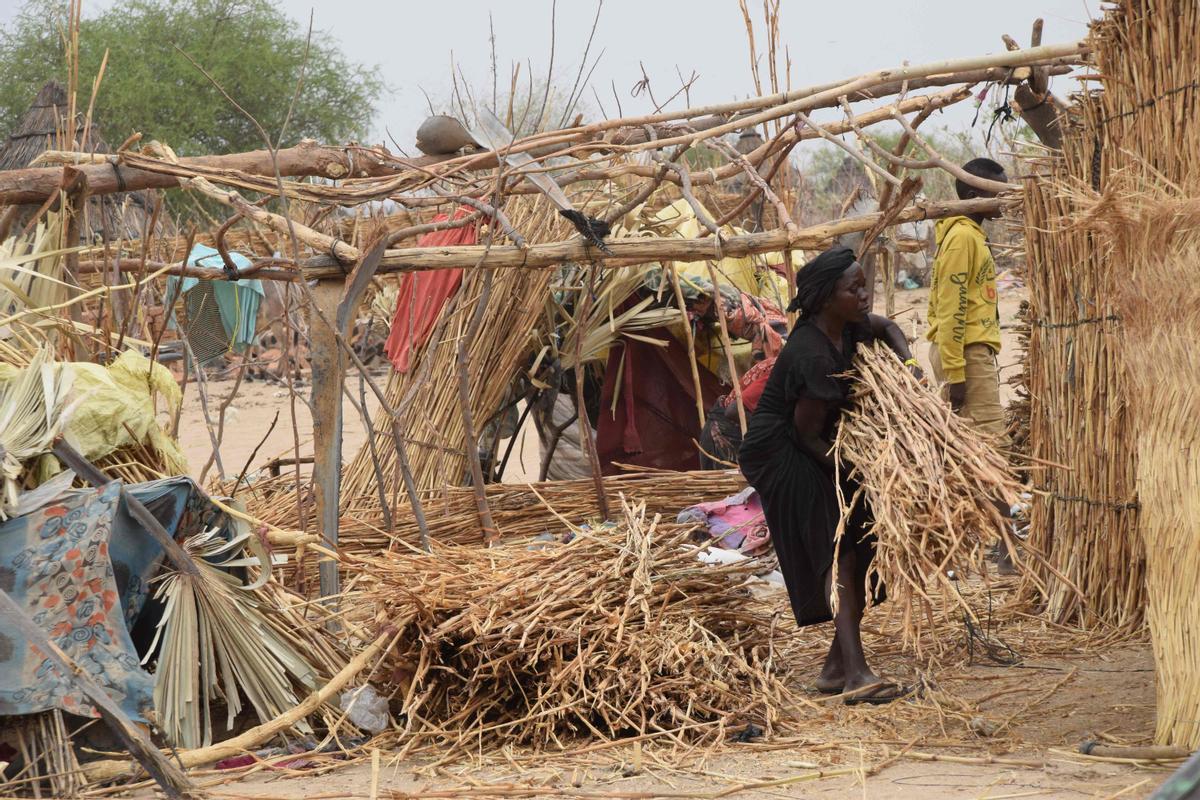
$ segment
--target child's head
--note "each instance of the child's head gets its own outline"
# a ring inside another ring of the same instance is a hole
[[[997,162],[988,158],[975,158],[963,165],[962,169],[969,174],[984,179],[1003,183],[1008,181],[1004,168]],[[994,197],[996,193],[974,187],[956,178],[955,185],[957,196],[962,200]]]

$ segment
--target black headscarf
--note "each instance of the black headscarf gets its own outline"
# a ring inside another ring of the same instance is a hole
[[[801,319],[808,319],[818,313],[834,292],[837,280],[856,260],[855,252],[849,247],[837,245],[824,252],[803,266],[796,274],[796,294],[787,311],[798,311]]]

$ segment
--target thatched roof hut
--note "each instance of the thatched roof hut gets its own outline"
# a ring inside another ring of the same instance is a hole
[[[23,169],[47,149],[58,149],[67,132],[68,101],[65,89],[52,80],[40,90],[30,107],[0,149],[0,170]],[[81,243],[90,243],[104,241],[140,239],[157,197],[153,193],[143,191],[93,197],[88,201],[80,228]],[[81,143],[78,149],[91,153],[105,153],[111,151],[94,124],[86,130],[83,115],[76,114],[74,138]],[[30,208],[26,214],[31,214],[36,209]]]

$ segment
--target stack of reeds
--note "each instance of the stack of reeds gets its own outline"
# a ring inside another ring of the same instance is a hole
[[[522,363],[533,352],[534,332],[541,321],[553,270],[498,270],[490,277],[482,269],[466,269],[460,289],[446,304],[428,342],[417,351],[408,372],[392,372],[386,390],[389,404],[399,411],[416,488],[425,492],[463,485],[468,472],[467,449],[458,390],[458,343],[467,333],[487,280],[492,283],[475,336],[465,343],[471,413],[478,434],[500,410],[511,383]],[[402,492],[390,418],[383,411],[374,422],[375,437],[362,447],[345,471],[341,498],[344,505],[364,496],[377,496],[381,477],[386,497],[398,497]],[[526,195],[512,199],[505,210],[514,228],[532,240],[564,238],[571,227],[543,197]]]
[[[986,558],[993,545],[1009,536],[1006,521],[996,502],[1011,505],[1017,498],[1018,484],[1004,455],[903,366],[890,350],[878,345],[861,348],[856,363],[853,404],[844,414],[834,443],[834,455],[846,469],[870,507],[877,552],[868,573],[881,579],[906,646],[937,640],[923,636],[927,628],[964,612],[975,615],[960,593],[961,580],[974,573],[987,579]],[[857,497],[842,497],[843,520]],[[844,530],[839,526],[837,539],[841,547]]]
[[[433,554],[396,554],[360,563],[360,578],[347,590],[360,599],[351,606],[368,616],[362,623],[398,632],[378,676],[407,723],[397,747],[400,755],[431,743],[456,753],[518,742],[539,749],[561,745],[565,738],[582,734],[607,739],[669,731],[694,742],[702,731],[716,741],[733,725],[753,722],[769,731],[797,701],[775,674],[772,615],[752,609],[746,583],[756,562],[717,566],[701,564],[688,527],[664,524],[625,502],[618,521],[595,529],[576,529],[571,542],[512,542],[494,548],[439,546]]]
[[[576,526],[599,518],[594,482],[589,479],[543,482],[532,484],[488,484],[485,492],[492,516],[502,539],[529,537],[560,529],[565,522]],[[644,504],[648,512],[672,519],[685,507],[734,495],[745,488],[746,482],[738,471],[675,472],[648,470],[603,477],[606,494],[610,497],[625,496],[630,502]],[[359,496],[342,513],[339,536],[339,550],[344,554],[366,556],[393,549],[406,552],[420,545],[419,529],[404,496],[392,507],[393,530],[387,531],[378,501],[374,496]],[[426,501],[424,508],[432,541],[463,545],[480,544],[483,538],[472,488],[456,487]],[[251,516],[268,524],[286,528],[295,517],[294,485],[290,474],[244,486],[238,494]],[[284,581],[291,581],[296,565],[290,561],[279,569]],[[348,578],[354,574],[353,565],[343,568]]]
[[[1034,474],[1029,545],[1048,554],[1048,564],[1065,578],[1046,568],[1040,576],[1047,591],[1031,590],[1053,621],[1091,628],[1111,627],[1134,631],[1143,623],[1145,603],[1144,558],[1138,534],[1132,421],[1128,406],[1115,292],[1125,270],[1100,254],[1089,234],[1073,225],[1080,209],[1054,187],[1073,180],[1091,182],[1095,140],[1082,126],[1077,112],[1065,133],[1063,154],[1029,165],[1043,178],[1026,182],[1024,205],[1029,301],[1028,387],[1031,400],[1029,453],[1043,465]],[[1079,97],[1078,108],[1087,109],[1096,100]]]
[[[1200,582],[1200,362],[1192,333],[1200,321],[1200,289],[1195,281],[1200,262],[1200,138],[1190,121],[1200,118],[1200,7],[1190,0],[1124,0],[1095,27],[1097,68],[1104,77],[1104,92],[1086,108],[1086,134],[1097,152],[1087,181],[1074,181],[1060,188],[1085,212],[1079,226],[1116,276],[1112,283],[1115,311],[1120,318],[1120,353],[1125,379],[1123,389],[1133,422],[1125,459],[1135,467],[1140,536],[1144,546],[1147,612],[1157,668],[1157,742],[1192,748],[1200,746],[1200,647],[1200,602],[1194,589]]]

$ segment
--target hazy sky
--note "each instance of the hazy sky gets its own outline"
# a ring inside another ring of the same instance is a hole
[[[336,38],[351,58],[378,69],[392,90],[380,102],[372,139],[385,140],[385,128],[407,150],[428,109],[421,87],[436,99],[449,97],[452,58],[472,85],[492,93],[489,17],[494,25],[502,95],[513,62],[531,62],[536,77],[544,77],[549,63],[552,0],[391,0],[280,0],[288,13],[305,24],[311,10],[317,27]],[[1040,14],[1045,20],[1044,44],[1081,39],[1089,19],[1098,12],[1099,0],[783,0],[781,39],[791,55],[793,88],[892,66],[907,60],[913,64],[1003,51],[1000,35],[1007,32],[1026,44],[1032,20]],[[736,0],[605,0],[588,61],[604,51],[591,82],[607,115],[617,115],[616,95],[625,114],[648,112],[653,107],[648,96],[630,96],[644,69],[660,102],[680,88],[679,74],[700,76],[691,89],[692,104],[720,102],[753,94],[745,29]],[[572,87],[597,7],[593,0],[558,0],[553,83],[565,93]],[[974,111],[962,104],[941,117],[946,128],[968,127]],[[7,24],[21,0],[0,0],[0,24]],[[1075,81],[1060,77],[1054,88],[1062,95],[1076,88]],[[594,95],[583,93],[589,116],[601,113]],[[108,5],[110,0],[85,0],[84,15]],[[761,2],[750,0],[752,13],[761,15]]]

